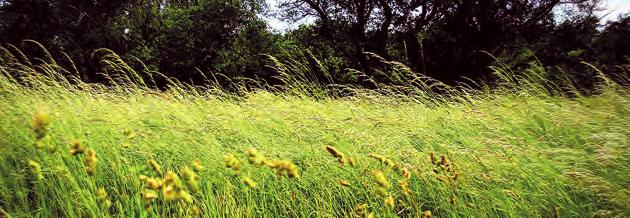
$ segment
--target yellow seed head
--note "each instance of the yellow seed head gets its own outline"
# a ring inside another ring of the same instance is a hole
[[[191,209],[192,214],[195,216],[199,216],[201,214],[201,210],[196,206],[193,206]]]
[[[103,187],[102,187],[98,189],[96,194],[96,198],[101,206],[105,208],[107,208],[111,207],[111,202],[108,198],[108,197],[107,193]]]
[[[392,195],[388,196],[385,200],[384,204],[388,207],[393,209],[395,205],[394,204],[394,200],[392,196],[390,196]]]
[[[348,157],[347,160],[349,164],[349,165],[354,167],[355,165],[354,159],[350,157]]]
[[[361,217],[366,214],[365,213],[367,210],[368,205],[366,204],[360,204],[356,206],[354,210],[355,214],[356,215],[360,217]]]
[[[390,184],[386,177],[385,176],[381,171],[376,170],[372,172],[372,174],[376,181],[378,185],[384,188],[386,188],[390,186]]]
[[[257,187],[257,183],[249,177],[244,177],[242,180],[243,183],[247,186],[251,188],[255,188]]]
[[[154,190],[157,190],[161,188],[163,184],[163,181],[161,179],[157,178],[148,178],[146,179],[147,187]]]
[[[276,174],[280,176],[284,175],[285,171],[289,178],[295,178],[299,177],[299,174],[297,166],[291,162],[286,160],[271,160],[266,163],[267,166],[271,168],[276,170]]]
[[[245,150],[245,152],[248,157],[248,159],[249,163],[258,167],[264,165],[267,160],[265,156],[252,147],[249,148]]]
[[[428,211],[424,211],[423,214],[423,218],[428,218],[432,216],[432,215],[431,211],[427,210]]]
[[[158,174],[159,175],[161,175],[162,174],[161,167],[157,162],[156,160],[152,159],[151,158],[148,162],[152,170]]]
[[[240,170],[240,163],[238,160],[234,155],[230,154],[225,156],[224,161],[226,167],[231,169],[237,172]]]
[[[50,123],[50,119],[48,114],[44,112],[40,111],[39,111],[34,114],[34,115],[32,119],[31,127],[33,131],[35,134],[36,139],[41,139],[45,137],[46,133],[46,129],[49,125]]]
[[[410,171],[406,168],[402,168],[401,173],[404,179],[407,180],[411,178],[411,174]]]
[[[85,148],[79,140],[74,140],[71,145],[70,152],[71,155],[75,155],[84,153],[85,149]]]
[[[334,156],[332,157],[339,158],[343,157],[343,153],[339,152],[337,149],[332,146],[331,147],[330,145],[326,147],[326,150],[332,155]]]
[[[172,171],[168,171],[165,176],[163,180],[163,187],[170,186],[177,189],[181,189],[182,187],[181,181],[177,175]]]
[[[339,180],[339,185],[344,186],[342,187],[346,187],[350,186],[350,182],[347,180]]]
[[[193,165],[193,169],[197,172],[200,172],[204,170],[204,168],[200,161],[201,160],[195,159],[192,164]]]
[[[89,175],[93,175],[96,169],[97,158],[96,157],[96,153],[95,151],[91,149],[87,149],[86,153],[85,154],[85,161],[87,168],[87,172]]]
[[[193,181],[197,179],[197,175],[196,174],[193,170],[186,166],[182,168],[182,176],[184,179],[185,180],[191,180]]]
[[[42,181],[44,178],[43,173],[42,175],[41,165],[38,163],[32,160],[30,160],[28,161],[29,169],[30,173],[34,180],[37,181]]]
[[[187,191],[183,190],[179,190],[179,192],[177,192],[177,197],[181,200],[188,203],[192,203],[193,202],[193,198]]]
[[[170,185],[169,186],[165,186],[162,190],[162,192],[164,200],[169,201],[176,200],[178,196],[176,191],[174,187]]]
[[[146,200],[150,200],[148,201],[152,200],[157,199],[158,195],[156,191],[152,190],[146,190],[142,193],[143,195],[143,199]]]

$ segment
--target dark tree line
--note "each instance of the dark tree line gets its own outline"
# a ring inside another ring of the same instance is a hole
[[[85,80],[98,82],[99,64],[91,54],[97,48],[109,48],[131,61],[134,56],[144,61],[148,67],[186,82],[201,83],[203,73],[221,73],[229,78],[244,77],[273,81],[274,72],[265,67],[266,61],[261,54],[271,54],[282,60],[312,54],[321,61],[338,83],[363,83],[351,76],[347,69],[352,68],[370,74],[382,67],[367,52],[376,54],[386,59],[402,62],[416,71],[449,83],[461,81],[463,77],[480,80],[488,79],[490,71],[488,66],[500,61],[516,68],[527,68],[532,60],[539,60],[552,73],[566,72],[587,88],[593,72],[579,62],[586,61],[611,73],[624,74],[623,65],[629,63],[629,15],[602,26],[594,14],[601,2],[597,0],[458,0],[452,1],[430,0],[281,0],[279,17],[292,23],[305,17],[315,17],[315,22],[282,34],[270,31],[261,16],[269,13],[265,0],[0,0],[0,43],[19,45],[24,38],[41,42],[57,56],[67,53],[75,62]],[[374,74],[375,79],[387,82],[387,77]]]

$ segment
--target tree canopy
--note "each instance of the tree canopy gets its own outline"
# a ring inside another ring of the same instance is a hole
[[[283,60],[312,56],[340,83],[363,83],[351,76],[348,69],[356,69],[383,80],[375,74],[382,71],[371,54],[408,65],[416,72],[433,77],[448,83],[455,83],[464,79],[485,80],[489,77],[489,66],[501,62],[516,67],[527,67],[529,62],[536,60],[556,71],[568,72],[578,80],[592,73],[579,62],[586,61],[614,73],[624,73],[623,68],[614,67],[628,63],[628,15],[602,26],[594,13],[601,4],[600,0],[470,0],[445,1],[435,0],[281,0],[277,16],[287,22],[294,22],[305,17],[314,17],[316,22],[282,33],[270,30],[262,17],[270,13],[264,0],[116,0],[109,1],[90,0],[2,0],[0,4],[0,43],[18,45],[25,39],[36,40],[52,50],[55,56],[60,57],[66,54],[72,58],[85,80],[99,82],[99,63],[95,61],[93,51],[105,47],[131,60],[137,58],[145,63],[148,68],[185,82],[203,83],[203,74],[220,73],[229,78],[243,77],[273,81],[273,72],[269,72],[262,54],[269,54]]]

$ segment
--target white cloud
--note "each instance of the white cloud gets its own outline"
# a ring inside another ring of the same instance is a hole
[[[597,13],[599,15],[598,16],[602,17],[602,23],[604,23],[608,21],[614,21],[618,19],[619,15],[624,14],[630,13],[630,0],[609,0],[604,2],[602,6],[603,6],[604,10]]]

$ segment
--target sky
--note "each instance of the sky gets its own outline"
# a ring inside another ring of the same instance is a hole
[[[597,16],[599,16],[602,18],[601,23],[603,24],[608,21],[612,21],[617,20],[619,15],[626,13],[630,13],[630,0],[604,0],[602,7],[606,9],[602,11],[597,12]],[[298,28],[300,24],[313,22],[315,20],[312,18],[303,20],[296,23],[290,23],[282,21],[272,17],[265,17],[265,19],[273,30],[281,31],[282,32]],[[278,12],[278,0],[266,0],[270,7],[271,12]]]

